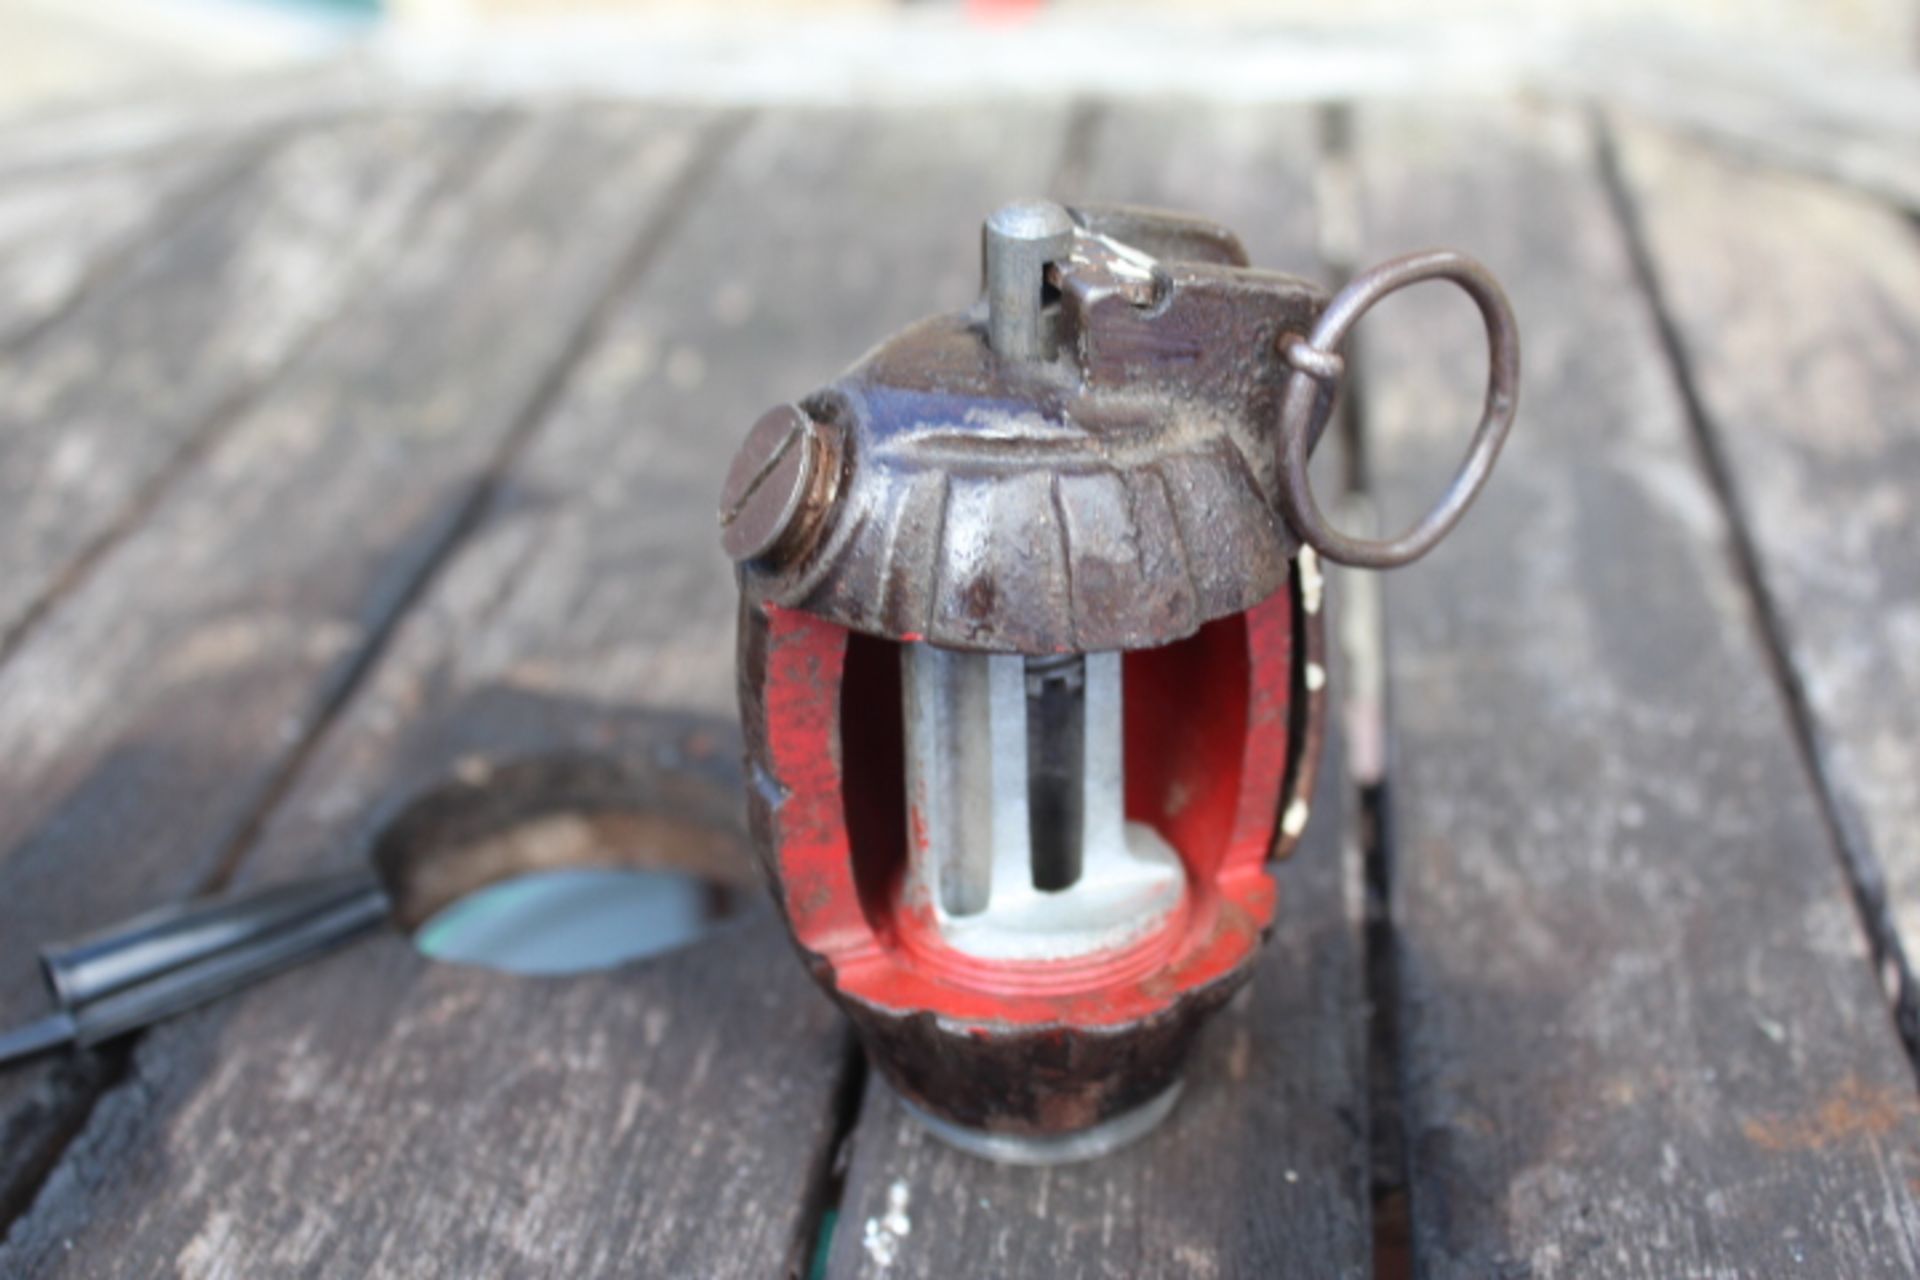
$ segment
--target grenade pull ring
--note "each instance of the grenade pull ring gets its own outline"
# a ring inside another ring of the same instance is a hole
[[[1519,365],[1517,325],[1503,290],[1484,264],[1457,252],[1434,249],[1386,261],[1358,275],[1330,301],[1307,337],[1283,333],[1278,345],[1292,372],[1287,384],[1280,425],[1280,497],[1285,518],[1301,539],[1330,561],[1374,569],[1399,567],[1423,556],[1450,532],[1477,496],[1492,471],[1516,414]],[[1359,318],[1386,295],[1427,280],[1448,280],[1460,286],[1473,299],[1485,323],[1489,346],[1489,376],[1483,412],[1467,453],[1440,501],[1416,524],[1397,537],[1383,540],[1352,537],[1328,525],[1313,494],[1307,461],[1334,398],[1322,393],[1337,387],[1346,367],[1338,349]]]

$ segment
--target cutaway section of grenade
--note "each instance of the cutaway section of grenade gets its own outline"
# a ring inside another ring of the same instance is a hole
[[[913,1111],[941,1138],[998,1160],[1045,1162],[1094,1156],[1140,1136],[1171,1111],[1195,1031],[1244,981],[1277,907],[1270,861],[1287,853],[1306,822],[1325,714],[1323,586],[1316,545],[1362,563],[1401,563],[1438,540],[1484,479],[1512,414],[1511,317],[1483,270],[1454,254],[1400,260],[1371,274],[1334,300],[1306,280],[1250,268],[1234,234],[1202,219],[1146,210],[1025,203],[1002,208],[985,224],[985,296],[971,311],[929,319],[885,341],[838,381],[755,424],[724,483],[720,523],[741,584],[739,677],[754,841],[796,944],[815,976],[852,1018],[873,1062]],[[1395,543],[1362,543],[1323,527],[1301,472],[1331,408],[1344,329],[1379,293],[1427,277],[1461,282],[1483,304],[1497,365],[1485,421],[1440,514]]]

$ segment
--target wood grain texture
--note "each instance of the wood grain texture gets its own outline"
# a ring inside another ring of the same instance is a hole
[[[1849,57],[1804,38],[1797,48],[1727,40],[1724,34],[1674,27],[1653,38],[1646,30],[1584,40],[1549,84],[1581,94],[1589,100],[1701,139],[1723,156],[1736,155],[1845,184],[1920,214],[1920,74],[1915,73],[1913,56],[1920,43],[1920,9],[1904,3],[1897,8],[1906,34],[1877,42],[1867,33],[1879,23],[1863,24],[1861,49]]]
[[[552,369],[692,151],[699,131],[690,121],[594,113],[529,121],[508,131],[469,178],[430,203],[400,260],[372,281],[345,317],[225,433],[209,453],[0,666],[0,850],[0,1018],[19,1019],[42,1006],[32,949],[217,882],[286,768],[354,679],[368,650],[452,539],[500,453],[541,397]],[[46,1139],[59,1134],[88,1093],[66,1085],[85,1057],[11,1072],[0,1080],[0,1156],[9,1182],[30,1176]],[[143,363],[141,344],[170,342],[161,316],[125,336],[124,364]],[[265,264],[288,262],[276,239],[249,250]],[[360,135],[360,146],[384,151],[376,131]],[[129,438],[122,418],[110,438]]]
[[[1093,1164],[1049,1170],[1007,1169],[955,1152],[930,1139],[877,1081],[869,1090],[858,1129],[829,1271],[836,1276],[1322,1276],[1367,1274],[1369,1241],[1361,954],[1354,912],[1342,875],[1343,803],[1337,745],[1330,749],[1309,838],[1279,875],[1281,912],[1247,994],[1236,1001],[1199,1045],[1180,1107],[1162,1129],[1131,1150]],[[1304,109],[1251,110],[1130,106],[1106,111],[1089,137],[1091,151],[1069,176],[1070,198],[1155,204],[1199,211],[1241,231],[1256,262],[1311,275],[1315,261],[1315,119]],[[904,1189],[912,1231],[876,1251],[867,1247],[866,1222],[880,1226],[896,1187]]]
[[[1858,854],[1867,897],[1892,914],[1908,961],[1920,953],[1920,240],[1910,219],[1830,187],[1733,164],[1707,151],[1635,127],[1618,131],[1620,167],[1698,395],[1746,522],[1788,661],[1811,710],[1816,750]]]
[[[219,1007],[141,1048],[131,1081],[111,1094],[0,1253],[7,1274],[43,1276],[248,1275],[774,1277],[792,1252],[809,1174],[831,1125],[833,1083],[844,1057],[838,1017],[812,993],[766,908],[682,951],[617,972],[570,979],[523,979],[421,962],[404,940],[389,935],[257,992],[237,1018]],[[334,994],[323,1006],[308,998],[315,985]]]
[[[11,346],[63,313],[94,280],[164,237],[170,223],[190,217],[199,203],[217,193],[239,168],[259,158],[257,146],[235,145],[135,163],[99,167],[0,184],[0,351]]]
[[[107,1095],[0,1261],[53,1275],[132,1274],[172,1267],[238,1274],[771,1276],[802,1269],[851,1057],[844,1027],[765,910],[687,951],[606,974],[537,983],[428,963],[392,939],[154,1032],[141,1044],[127,1085]],[[732,145],[637,288],[618,307],[474,533],[403,624],[379,668],[321,744],[244,867],[249,880],[361,857],[419,788],[468,777],[483,791],[537,763],[551,769],[520,810],[530,822],[568,812],[570,776],[600,760],[636,760],[672,776],[739,749],[733,722],[733,578],[719,552],[713,502],[728,456],[761,409],[820,383],[880,334],[936,308],[964,305],[977,289],[978,218],[1001,200],[1042,184],[1060,143],[1061,114],[991,111],[893,116],[792,112],[757,123]],[[649,836],[603,826],[573,851],[594,860],[644,860],[656,851],[617,843]],[[657,804],[660,790],[625,797],[635,815]],[[739,833],[736,773],[726,817]]]
[[[1697,463],[1679,394],[1599,179],[1590,132],[1574,117],[1411,108],[1362,114],[1358,158],[1369,256],[1440,242],[1480,254],[1509,285],[1525,336],[1527,370],[1519,425],[1488,492],[1443,550],[1385,583],[1397,762],[1391,779],[1398,836],[1396,906],[1405,1105],[1417,1267],[1427,1276],[1911,1275],[1920,1256],[1920,1136],[1912,1079],[1866,957],[1863,935],[1729,550],[1729,530]],[[1480,329],[1467,305],[1429,290],[1362,323],[1369,377],[1364,403],[1390,527],[1411,518],[1460,456],[1484,367]]]
[[[159,231],[134,261],[87,296],[62,320],[10,355],[0,403],[0,640],[13,642],[23,621],[72,575],[76,563],[126,527],[165,479],[214,433],[363,282],[363,271],[397,248],[422,200],[470,143],[471,121],[396,117],[298,135],[270,153],[215,200]]]
[[[20,114],[0,122],[0,182],[130,164],[227,146],[279,131],[337,123],[353,115],[370,116],[414,109],[437,95],[397,89],[358,60],[342,58],[245,74],[176,79]]]

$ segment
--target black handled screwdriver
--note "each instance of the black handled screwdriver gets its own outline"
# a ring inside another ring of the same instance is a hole
[[[340,945],[387,919],[389,906],[386,894],[370,871],[358,871],[292,882],[164,907],[76,941],[50,945],[41,951],[42,970],[57,1007],[52,1013],[0,1035],[0,1066],[67,1046],[88,1047],[191,1008]]]

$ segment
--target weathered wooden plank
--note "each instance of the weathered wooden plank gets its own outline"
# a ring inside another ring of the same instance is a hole
[[[208,205],[166,230],[130,266],[84,298],[70,314],[9,357],[0,399],[0,642],[16,640],[20,625],[72,574],[75,564],[125,527],[168,475],[224,422],[357,287],[368,267],[396,249],[422,199],[471,146],[472,121],[396,117],[296,135]]]
[[[1920,214],[1920,82],[1911,55],[1920,36],[1920,9],[1904,4],[1875,23],[1863,24],[1861,49],[1849,58],[1810,40],[1800,47],[1770,47],[1725,39],[1724,34],[1671,29],[1652,39],[1645,29],[1580,41],[1547,81],[1556,88],[1575,90],[1610,109],[1621,109],[1711,142],[1717,149],[1838,181]],[[1890,41],[1875,41],[1868,33],[1897,15],[1907,33]],[[1886,56],[1888,48],[1902,49],[1907,56]]]
[[[347,59],[239,76],[219,76],[184,82],[175,81],[85,101],[62,104],[0,121],[0,182],[125,164],[230,145],[277,130],[322,125],[356,113],[391,112],[437,98],[431,90],[404,96],[356,61]]]
[[[0,395],[0,652],[12,653],[30,621],[75,576],[76,566],[131,521],[190,444],[250,395],[358,282],[355,272],[395,248],[430,189],[474,151],[473,122],[395,118],[292,139],[278,154],[261,159],[177,223],[162,228],[63,317],[8,356]],[[56,806],[87,766],[60,759],[66,751],[111,760],[112,716],[86,727],[91,709],[63,722],[48,710],[69,695],[70,670],[84,670],[78,689],[106,687],[103,704],[124,694],[79,651],[12,684],[9,742],[33,748],[12,760],[3,785],[8,811],[0,820],[0,848],[14,849]],[[0,1220],[5,1220],[82,1098],[97,1086],[105,1063],[88,1056],[50,1069],[13,1073],[0,1084]],[[14,879],[12,913],[0,913],[0,1011],[19,1016],[37,999],[32,946],[101,919],[83,910],[46,912],[31,880]],[[16,180],[0,197],[13,200],[43,186],[106,196],[118,174],[100,169]],[[223,162],[230,144],[152,163],[193,169]],[[123,897],[99,903],[105,916],[138,905],[142,885],[129,883]],[[164,568],[130,604],[168,590]],[[134,680],[146,676],[136,659],[114,669]],[[102,614],[94,629],[116,629],[122,620]],[[63,892],[82,900],[84,876]],[[26,241],[30,254],[47,243],[35,235]],[[127,170],[136,185],[151,166]]]
[[[513,128],[473,173],[429,203],[403,256],[371,282],[346,315],[172,487],[136,534],[117,544],[0,668],[0,850],[0,1017],[12,1020],[40,1007],[32,948],[217,881],[286,769],[356,676],[370,647],[461,529],[492,468],[546,393],[551,375],[701,136],[691,122],[618,113],[532,120]],[[59,1063],[0,1078],[1,1192],[15,1192],[86,1098]],[[293,232],[249,250],[264,265],[305,259]],[[122,334],[128,365],[170,337],[150,329]],[[122,416],[100,448],[116,449],[138,420]],[[377,129],[357,145],[379,147]]]
[[[1402,1064],[1416,1266],[1428,1276],[1911,1275],[1920,1256],[1920,1132],[1911,1076],[1867,961],[1863,937],[1729,550],[1729,528],[1694,457],[1683,406],[1579,118],[1421,109],[1364,114],[1357,153],[1370,254],[1439,242],[1477,252],[1508,282],[1525,332],[1527,369],[1520,424],[1482,502],[1441,552],[1385,583],[1397,762],[1392,773]],[[1484,367],[1479,326],[1466,304],[1429,290],[1364,323],[1369,384],[1363,402],[1390,525],[1409,518],[1458,459]]]
[[[1310,839],[1280,869],[1281,915],[1248,991],[1199,1045],[1180,1107],[1162,1129],[1132,1149],[1087,1165],[1048,1170],[1004,1168],[949,1150],[926,1135],[878,1080],[869,1090],[858,1128],[830,1270],[835,1276],[1289,1276],[1366,1275],[1370,1252],[1361,955],[1355,912],[1343,885],[1341,769],[1330,751]],[[1258,263],[1311,274],[1316,257],[1313,181],[1317,150],[1313,114],[1304,108],[1250,109],[1128,106],[1108,110],[1093,133],[1090,159],[1071,196],[1189,208],[1241,230]],[[908,1235],[867,1242],[865,1223],[885,1219],[891,1198],[904,1194],[912,1229]]]
[[[1785,655],[1811,710],[1815,749],[1855,857],[1870,913],[1888,913],[1903,945],[1890,946],[1888,982],[1913,981],[1908,964],[1920,949],[1920,537],[1920,256],[1913,222],[1874,203],[1792,177],[1737,166],[1711,152],[1635,128],[1620,133],[1620,166],[1699,398],[1750,536]],[[1917,993],[1901,992],[1912,1017]]]
[[[130,1085],[113,1093],[0,1251],[0,1264],[21,1275],[777,1276],[798,1246],[795,1232],[815,1151],[830,1130],[834,1076],[844,1060],[837,1016],[812,992],[764,906],[692,947],[619,972],[560,979],[527,979],[423,963],[399,937],[384,937],[261,990],[242,1018],[222,1029],[219,1015],[153,1054],[142,1048]],[[315,983],[335,993],[323,1010],[306,998]]]
[[[608,974],[537,983],[427,963],[395,939],[153,1033],[140,1046],[129,1083],[106,1097],[0,1261],[59,1274],[162,1269],[182,1258],[206,1272],[768,1276],[802,1267],[850,1061],[844,1023],[812,986],[766,912],[681,954]],[[758,123],[736,143],[639,288],[620,308],[472,537],[401,627],[380,667],[326,738],[265,830],[247,875],[276,876],[360,855],[400,796],[448,776],[494,780],[544,768],[516,816],[580,821],[575,783],[597,761],[636,760],[672,775],[683,761],[733,752],[733,579],[718,550],[713,495],[739,435],[767,404],[809,390],[882,332],[934,308],[963,304],[977,288],[978,217],[1000,200],[1044,183],[1063,129],[1058,111],[898,116],[790,113]],[[662,832],[645,828],[665,791],[616,796],[640,829],[601,828],[574,843],[569,858],[660,857]],[[300,1099],[302,1122],[286,1123],[289,1094]]]
[[[0,185],[0,351],[15,344],[62,313],[95,277],[132,257],[141,245],[164,237],[171,223],[192,215],[193,207],[235,176],[238,167],[259,159],[256,147],[237,145],[136,164],[89,169]]]

